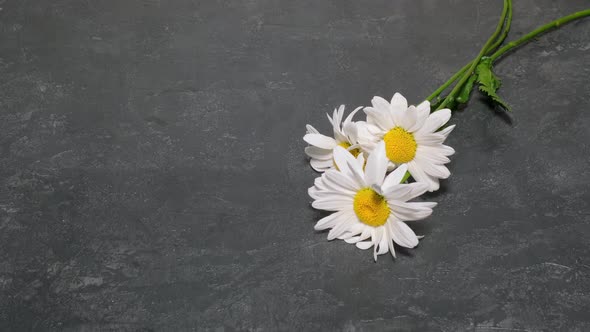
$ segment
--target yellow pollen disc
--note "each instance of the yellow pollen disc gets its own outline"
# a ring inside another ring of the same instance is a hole
[[[390,213],[389,207],[384,197],[370,188],[365,188],[358,191],[354,198],[353,207],[356,214],[362,223],[375,227],[380,226],[385,224]]]
[[[416,152],[417,144],[414,138],[413,134],[400,127],[395,127],[385,134],[384,139],[387,157],[394,163],[399,164],[408,162],[414,159]]]
[[[348,151],[356,158],[360,153],[360,149],[356,148],[358,149],[354,149]],[[346,149],[348,149],[351,145],[350,143],[346,142],[342,142],[338,144],[338,145]]]

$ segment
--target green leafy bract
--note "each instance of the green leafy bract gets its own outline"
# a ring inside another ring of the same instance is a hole
[[[475,76],[477,76],[477,82],[479,85],[479,90],[485,94],[496,104],[497,104],[509,112],[510,110],[509,106],[498,96],[496,92],[501,85],[501,82],[497,76],[493,73],[492,68],[492,59],[488,57],[484,57],[476,67],[475,72]]]

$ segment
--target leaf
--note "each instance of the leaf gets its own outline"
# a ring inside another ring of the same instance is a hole
[[[503,108],[508,111],[510,111],[510,107],[492,90],[489,90],[487,86],[479,85],[479,90],[485,93],[491,100],[499,105]]]
[[[478,77],[478,83],[489,87],[495,91],[500,87],[501,83],[497,77],[492,71],[492,63],[490,58],[484,57],[476,67],[475,72]]]
[[[499,105],[506,110],[510,111],[509,107],[499,96],[496,92],[499,88],[501,86],[501,82],[497,76],[493,73],[492,68],[492,62],[491,58],[485,57],[480,62],[476,67],[475,72],[479,86],[479,90],[485,94],[495,103]]]

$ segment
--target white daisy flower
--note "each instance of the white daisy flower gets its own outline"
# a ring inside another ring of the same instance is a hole
[[[360,147],[357,141],[357,132],[355,123],[351,121],[353,117],[362,107],[356,109],[342,122],[345,106],[341,105],[339,108],[334,110],[333,117],[327,115],[329,120],[333,127],[333,138],[328,136],[323,135],[311,125],[307,125],[307,134],[302,138],[312,146],[305,147],[305,153],[311,158],[310,163],[313,168],[319,172],[324,172],[334,166],[333,155],[333,151],[335,147],[339,146],[346,149],[356,156],[361,153]]]
[[[367,122],[357,122],[357,136],[362,148],[371,152],[381,140],[385,142],[386,154],[390,162],[390,169],[402,164],[407,164],[408,171],[416,181],[428,184],[428,191],[434,191],[439,189],[439,179],[447,179],[450,175],[448,168],[444,165],[450,161],[448,157],[455,153],[454,149],[442,144],[456,125],[449,126],[439,131],[438,130],[449,121],[451,114],[450,109],[443,109],[430,113],[430,104],[427,100],[416,106],[408,106],[407,100],[400,93],[395,93],[390,103],[378,96],[371,99],[372,107],[365,107],[364,110],[367,116]]]
[[[382,141],[369,156],[363,170],[364,159],[361,155],[355,159],[348,151],[341,147],[334,148],[334,158],[337,168],[326,171],[308,191],[313,200],[312,206],[317,209],[335,212],[317,222],[315,230],[331,229],[327,240],[342,239],[364,250],[374,247],[374,259],[377,260],[377,256],[389,252],[395,257],[393,242],[403,247],[412,248],[418,244],[419,237],[402,221],[419,220],[430,216],[436,203],[428,202],[406,202],[428,191],[428,187],[425,183],[419,182],[404,184],[400,183],[407,169],[404,164],[386,176],[388,161],[386,154],[385,145]]]

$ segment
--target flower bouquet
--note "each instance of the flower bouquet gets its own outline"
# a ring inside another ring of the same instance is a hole
[[[448,124],[453,110],[463,107],[469,100],[472,90],[476,87],[496,106],[505,111],[510,111],[510,106],[496,93],[502,84],[493,71],[494,62],[543,33],[570,22],[590,15],[590,8],[558,19],[540,27],[514,41],[504,43],[509,32],[512,19],[512,0],[504,0],[502,13],[495,30],[474,59],[459,70],[422,102],[415,106],[409,104],[401,94],[395,93],[389,101],[380,97],[374,97],[371,101],[371,106],[358,107],[345,118],[345,106],[339,106],[328,119],[333,128],[333,136],[323,135],[311,125],[307,125],[307,133],[303,138],[309,145],[305,150],[312,168],[321,174],[308,190],[313,208],[333,212],[317,222],[315,230],[328,230],[328,240],[341,239],[363,250],[373,248],[374,261],[380,255],[388,253],[395,257],[394,243],[404,248],[414,248],[422,237],[417,234],[404,222],[423,219],[432,214],[436,202],[410,201],[424,193],[438,190],[440,181],[449,177],[450,173],[446,165],[455,151],[443,143],[456,126]],[[355,116],[361,109],[367,117],[362,121],[353,121]]]

